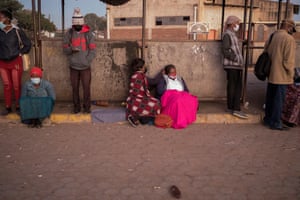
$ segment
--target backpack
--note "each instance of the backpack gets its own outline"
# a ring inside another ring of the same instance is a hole
[[[158,114],[160,115],[156,115],[154,122],[155,126],[162,128],[168,128],[172,127],[173,122],[172,118],[168,115],[164,114]]]
[[[260,56],[259,56],[254,68],[254,73],[258,80],[265,81],[268,76],[269,76],[272,62],[270,57],[266,49]],[[270,37],[269,43],[268,46],[268,48],[272,40],[274,34],[273,33]]]

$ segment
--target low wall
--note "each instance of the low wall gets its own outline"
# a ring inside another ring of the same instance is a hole
[[[138,56],[138,44],[135,42],[101,42],[97,41],[97,53],[95,58],[92,63],[92,80],[91,89],[92,99],[98,99],[116,101],[120,101],[126,98],[128,90],[128,80],[129,74],[128,65],[132,59]],[[58,41],[43,41],[43,67],[45,71],[45,78],[54,84],[58,100],[66,100],[68,101],[72,99],[72,94],[70,82],[68,61],[62,50],[62,42]]]
[[[174,64],[177,68],[178,74],[184,78],[191,92],[200,99],[207,99],[209,100],[225,98],[226,84],[225,74],[222,66],[221,53],[221,45],[220,41],[200,41],[194,42],[190,41],[184,42],[153,42],[147,42],[147,47],[145,57],[149,69],[148,76],[153,77],[167,64]],[[128,88],[129,72],[128,65],[133,58],[138,57],[138,42],[114,41],[97,41],[97,54],[95,59],[92,64],[92,100],[98,100],[123,101],[127,98]],[[57,95],[57,99],[63,101],[70,101],[72,98],[72,94],[69,75],[69,69],[67,59],[62,50],[62,41],[42,41],[44,78],[52,82],[55,88]],[[262,51],[256,49],[253,55],[253,62],[255,63],[257,55]],[[29,76],[28,72],[24,72],[23,81],[28,80]],[[0,98],[3,99],[3,94],[2,83],[0,83]],[[300,67],[300,57],[296,56],[296,66]],[[296,55],[300,53],[300,42],[298,41]]]
[[[149,42],[146,51],[146,61],[149,67],[148,75],[154,77],[166,64],[174,64],[177,68],[178,72],[185,80],[191,92],[201,99],[219,99],[225,97],[225,75],[221,61],[220,42],[216,41],[206,41],[202,42]],[[138,46],[137,42],[114,41],[97,41],[97,55],[92,64],[92,100],[98,100],[123,101],[127,98],[128,88],[129,72],[128,65],[132,59],[138,56]],[[69,69],[67,59],[62,50],[62,41],[42,41],[44,78],[52,82],[56,91],[58,100],[65,101],[71,101],[72,95],[69,74]],[[28,80],[29,76],[27,71],[24,74],[23,81]],[[3,99],[3,90],[0,82],[0,98]]]
[[[149,66],[149,72],[151,77],[163,68],[166,64],[174,64],[177,69],[177,73],[184,78],[192,94],[196,95],[200,99],[220,99],[225,97],[225,81],[226,83],[225,75],[222,64],[221,45],[220,41],[199,41],[195,42],[148,42],[147,56],[146,60]]]

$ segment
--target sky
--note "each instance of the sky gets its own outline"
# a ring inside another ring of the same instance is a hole
[[[84,15],[88,13],[94,13],[98,15],[99,16],[105,16],[106,12],[106,5],[98,0],[65,0],[65,27],[67,28],[71,26],[72,17],[74,8],[77,7],[81,8],[81,13]],[[61,27],[61,0],[41,0],[42,4],[42,12],[47,18],[50,14],[51,19],[56,25],[59,30]],[[23,4],[26,9],[31,9],[31,4],[32,0],[19,0],[19,2]],[[300,12],[299,14],[294,16],[294,20],[299,21],[300,21]],[[300,0],[290,0],[295,4],[296,4],[300,5]],[[285,0],[282,1],[285,2]]]
[[[83,16],[89,13],[94,13],[98,15],[99,16],[105,16],[106,12],[106,5],[101,2],[98,0],[65,0],[65,27],[67,28],[71,26],[73,12],[75,7],[79,7]],[[41,0],[42,6],[42,13],[48,18],[49,14],[50,15],[50,19],[55,23],[58,29],[61,29],[61,0]],[[20,3],[23,4],[25,9],[32,9],[32,3],[31,5],[32,0],[19,0]]]

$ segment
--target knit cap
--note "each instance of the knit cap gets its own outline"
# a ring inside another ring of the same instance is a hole
[[[74,9],[74,12],[72,18],[72,25],[83,25],[84,23],[84,18],[80,11],[80,7],[79,9],[78,7]]]

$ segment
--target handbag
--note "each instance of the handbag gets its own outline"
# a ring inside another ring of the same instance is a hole
[[[295,69],[294,80],[295,83],[300,83],[300,67],[296,67]]]
[[[23,69],[24,71],[28,71],[30,67],[30,58],[28,54],[23,54],[22,57]],[[18,38],[20,50],[21,49],[24,47],[23,41],[22,41],[19,33],[17,29],[16,28],[16,33]]]
[[[172,127],[173,122],[172,118],[168,115],[164,114],[160,114],[156,116],[154,122],[155,126],[162,128],[168,128]]]
[[[266,50],[259,56],[254,68],[254,73],[257,78],[262,81],[265,81],[268,76],[269,76],[272,62],[266,48]],[[274,34],[273,33],[270,37],[269,43],[268,46],[268,48],[272,40]]]

